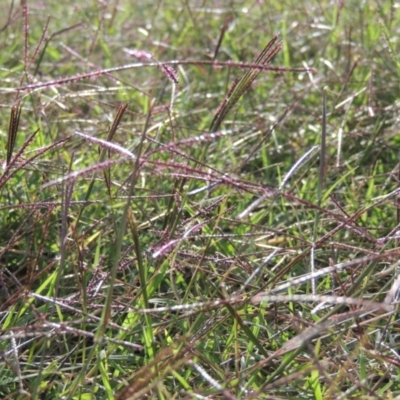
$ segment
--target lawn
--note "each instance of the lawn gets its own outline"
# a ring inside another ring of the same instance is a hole
[[[400,174],[399,161],[400,3],[387,0],[354,1],[166,0],[136,2],[125,0],[84,1],[62,3],[54,0],[3,1],[0,29],[0,399],[165,399],[334,399],[400,399],[399,319],[397,312],[397,293],[400,286]]]

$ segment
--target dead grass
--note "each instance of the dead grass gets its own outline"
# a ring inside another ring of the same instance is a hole
[[[399,258],[398,235],[398,92],[400,64],[397,58],[398,17],[397,4],[389,1],[365,3],[353,2],[151,2],[133,7],[128,1],[84,2],[63,6],[51,0],[22,5],[10,2],[0,20],[1,66],[0,134],[3,138],[0,217],[0,397],[6,399],[353,399],[400,399],[397,303]]]

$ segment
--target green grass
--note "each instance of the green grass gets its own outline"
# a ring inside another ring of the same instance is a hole
[[[366,2],[350,1],[150,1],[134,6],[128,0],[97,2],[83,1],[63,6],[54,1],[29,3],[24,12],[19,2],[8,2],[0,18],[0,157],[2,165],[0,180],[0,399],[381,399],[400,398],[398,332],[400,327],[395,305],[398,280],[398,233],[399,131],[398,127],[400,67],[398,43],[400,20],[397,3],[386,0]]]

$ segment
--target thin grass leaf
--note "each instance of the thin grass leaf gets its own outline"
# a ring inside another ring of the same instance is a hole
[[[285,176],[282,181],[279,187],[279,190],[282,190],[289,180],[293,174],[297,172],[297,170],[303,166],[312,156],[319,148],[319,146],[314,146],[309,150],[293,165],[289,171]]]
[[[117,110],[116,115],[110,128],[106,140],[108,142],[112,142],[113,139],[124,115],[128,107],[128,104],[120,104]],[[108,190],[110,197],[111,195],[111,171],[111,169],[104,170],[104,176],[105,180]],[[100,154],[99,161],[102,162],[104,161],[106,154],[106,149],[102,147]],[[108,152],[108,157],[110,157],[110,149]]]

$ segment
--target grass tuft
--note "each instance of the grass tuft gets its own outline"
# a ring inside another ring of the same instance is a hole
[[[399,288],[399,160],[398,115],[399,63],[396,49],[400,23],[395,2],[232,1],[228,2],[143,2],[134,6],[128,0],[95,2],[83,1],[70,6],[54,2],[9,2],[0,17],[1,145],[0,200],[0,399],[228,399],[383,399],[400,397],[397,299]]]

